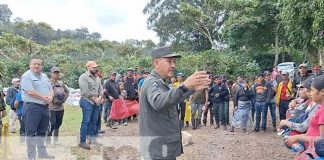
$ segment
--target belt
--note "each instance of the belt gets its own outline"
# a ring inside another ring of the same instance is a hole
[[[42,107],[48,107],[48,104],[40,104],[32,102],[24,102],[29,105],[34,105]]]

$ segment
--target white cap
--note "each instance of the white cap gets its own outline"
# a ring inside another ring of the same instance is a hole
[[[13,80],[12,78],[12,83],[20,81],[20,79],[18,78],[14,78]]]

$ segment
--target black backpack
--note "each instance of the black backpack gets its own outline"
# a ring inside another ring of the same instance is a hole
[[[53,87],[54,94],[53,101],[54,104],[62,104],[66,101],[64,89],[63,84],[54,84]]]

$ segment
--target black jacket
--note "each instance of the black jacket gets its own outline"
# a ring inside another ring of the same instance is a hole
[[[227,87],[223,84],[215,84],[211,89],[209,92],[213,98],[213,102],[217,103],[222,102],[226,101],[225,100],[225,98],[229,93]],[[220,94],[219,95],[217,98],[216,94]]]
[[[251,89],[245,90],[244,91],[243,87],[240,87],[236,92],[234,98],[233,96],[233,100],[234,106],[238,106],[238,101],[252,101],[253,95],[253,94]]]

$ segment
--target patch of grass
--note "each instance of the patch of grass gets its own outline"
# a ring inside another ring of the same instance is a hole
[[[62,126],[60,127],[60,131],[61,135],[66,135],[70,136],[74,135],[78,135],[79,132],[82,119],[82,111],[80,107],[78,106],[72,106],[66,105],[64,109],[64,114]]]
[[[64,114],[62,126],[60,128],[60,135],[70,136],[74,136],[79,134],[80,127],[82,119],[82,111],[80,107],[78,106],[73,106],[67,105],[65,106],[64,107]],[[16,122],[16,133],[9,133],[12,135],[19,135],[19,129],[20,127],[18,119]],[[6,112],[7,110],[7,115],[8,116],[4,117],[3,122],[8,122],[9,124],[9,113],[10,109],[7,105]]]

